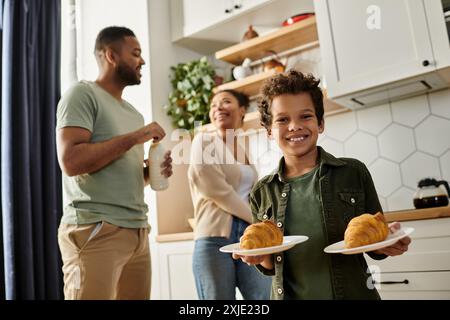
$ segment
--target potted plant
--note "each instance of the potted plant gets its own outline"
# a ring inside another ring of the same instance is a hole
[[[214,69],[205,56],[200,59],[185,63],[181,63],[171,67],[172,74],[171,78],[172,90],[169,96],[168,103],[165,107],[168,115],[172,117],[172,122],[175,127],[191,130],[194,128],[194,122],[201,122],[202,125],[209,123],[209,105],[215,83],[216,74]]]

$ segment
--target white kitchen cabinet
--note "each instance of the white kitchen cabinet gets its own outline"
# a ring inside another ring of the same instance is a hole
[[[250,24],[261,35],[280,28],[283,21],[293,15],[303,12],[310,12],[314,11],[313,0],[301,0],[297,1],[287,0],[216,0],[212,1],[204,0],[171,0],[171,25],[172,41],[180,45],[204,54],[209,54],[237,43],[241,41],[242,37]]]
[[[450,48],[441,0],[346,0],[340,1],[318,0],[314,2],[324,71],[329,97],[346,106],[353,108],[372,105],[449,86]],[[437,71],[445,70],[443,74]]]
[[[181,20],[176,20],[175,23],[181,22],[182,29],[180,33],[174,37],[180,37],[184,35],[189,35],[206,28],[228,18],[232,15],[231,1],[220,0],[216,1],[204,0],[176,0],[171,3],[178,3],[182,5]]]
[[[192,257],[194,246],[194,241],[190,240],[191,241],[181,241],[162,243],[158,243],[158,255],[157,257],[159,265],[159,297],[163,300],[197,300],[197,295],[192,268]]]
[[[401,256],[389,257],[380,261],[374,260],[365,255],[365,257],[372,272],[372,279],[378,283],[378,289],[382,299],[450,299],[450,218],[441,218],[437,219],[420,220],[401,222],[402,226],[415,228],[415,230],[411,235],[412,241],[407,252]]]
[[[156,253],[158,267],[159,272],[154,276],[158,276],[156,287],[158,291],[155,295],[158,300],[198,300],[192,266],[192,262],[195,240],[163,242],[154,244],[153,248]],[[238,288],[236,288],[236,300],[244,300]]]
[[[207,29],[219,23],[250,10],[260,5],[273,0],[217,0],[213,1],[209,0],[171,0],[171,9],[174,18],[172,22],[173,30],[172,37],[174,40],[194,34],[202,30]]]

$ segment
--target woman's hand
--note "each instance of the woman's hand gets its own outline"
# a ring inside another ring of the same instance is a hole
[[[411,238],[408,236],[401,239],[394,244],[388,247],[387,247],[374,251],[377,254],[384,254],[388,256],[394,256],[401,255],[408,250],[408,247],[411,242]],[[391,233],[394,233],[401,228],[401,226],[399,222],[394,222],[388,225]]]

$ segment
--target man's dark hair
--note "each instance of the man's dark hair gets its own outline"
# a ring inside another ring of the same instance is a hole
[[[97,36],[95,44],[95,53],[103,50],[107,47],[119,41],[121,41],[126,37],[130,36],[131,37],[136,37],[133,31],[125,27],[114,26],[110,26],[105,28],[101,30]]]
[[[265,81],[261,90],[262,96],[258,102],[258,109],[260,113],[261,124],[269,131],[272,121],[271,106],[274,98],[283,94],[297,94],[305,92],[309,93],[313,102],[317,119],[319,124],[322,122],[324,113],[323,100],[323,94],[319,86],[320,80],[316,78],[311,74],[303,74],[302,72],[294,70],[289,70],[288,72],[277,74]]]

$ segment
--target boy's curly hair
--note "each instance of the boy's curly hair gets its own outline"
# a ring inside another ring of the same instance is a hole
[[[278,74],[275,75],[265,81],[261,90],[262,95],[258,103],[258,107],[260,114],[261,125],[263,125],[268,131],[272,123],[272,119],[271,106],[274,98],[283,94],[296,94],[306,92],[310,93],[315,109],[315,113],[319,124],[322,122],[324,113],[323,100],[323,94],[319,86],[320,80],[316,78],[311,74],[303,74],[302,72],[292,69],[287,72]]]

